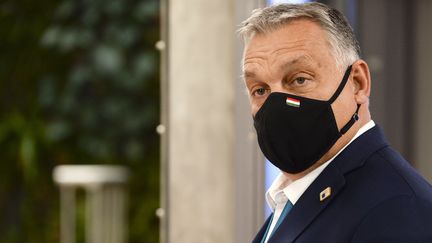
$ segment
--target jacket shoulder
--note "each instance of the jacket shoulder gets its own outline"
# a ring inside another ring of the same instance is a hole
[[[362,182],[372,191],[371,196],[375,198],[369,209],[359,224],[352,239],[354,243],[367,242],[432,242],[432,199],[432,186],[397,152],[388,146],[377,151],[368,158],[364,165],[364,171],[358,173],[365,173],[367,180]]]
[[[387,183],[395,183],[395,185],[398,185],[399,195],[403,194],[412,196],[420,198],[432,204],[432,186],[397,152],[390,147],[386,147],[379,151],[375,159],[375,163],[382,163],[384,167],[388,167],[388,169],[384,170],[383,177],[391,175],[389,178],[392,179]]]
[[[432,205],[430,201],[414,196],[408,196],[404,195],[394,197],[382,202],[372,209],[364,218],[356,229],[351,242],[356,243],[390,242],[394,243],[417,242],[432,242],[432,211]]]

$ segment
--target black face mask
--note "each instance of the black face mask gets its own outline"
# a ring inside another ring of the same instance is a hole
[[[338,97],[346,84],[352,68],[351,65],[346,71],[344,76],[338,88],[331,98],[327,101],[318,100],[282,93],[275,92],[270,94],[254,118],[254,125],[257,132],[259,145],[265,157],[277,167],[283,171],[294,174],[304,171],[318,161],[335,143],[341,136],[347,132],[358,119],[359,103],[354,114],[348,123],[339,131],[333,112],[331,105]]]

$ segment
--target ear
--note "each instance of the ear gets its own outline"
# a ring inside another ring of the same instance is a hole
[[[354,93],[357,104],[363,104],[367,102],[369,100],[371,84],[371,80],[369,68],[367,64],[364,60],[360,59],[355,62],[352,66],[351,77],[353,83],[354,89]]]

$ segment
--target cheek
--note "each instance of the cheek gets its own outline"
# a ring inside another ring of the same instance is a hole
[[[261,107],[263,103],[264,102],[256,101],[251,101],[251,112],[254,117],[255,115],[259,110]]]
[[[255,115],[264,103],[267,98],[267,96],[258,98],[256,96],[255,98],[250,96],[249,95],[249,100],[251,108],[252,115]]]
[[[253,104],[251,106],[251,110],[252,116],[256,116],[254,115],[258,112],[259,108],[259,107]]]

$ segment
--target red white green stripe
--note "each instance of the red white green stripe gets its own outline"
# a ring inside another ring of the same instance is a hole
[[[286,104],[290,106],[296,107],[300,107],[300,101],[296,99],[291,98],[287,98],[286,100]]]

